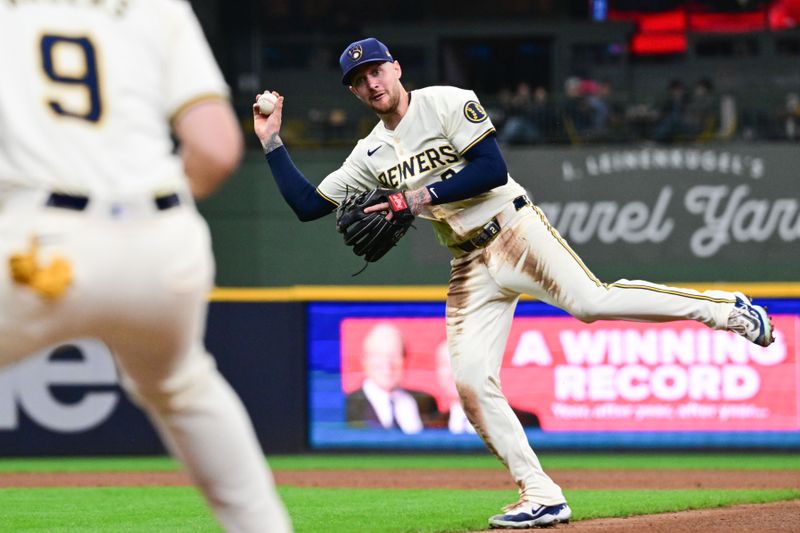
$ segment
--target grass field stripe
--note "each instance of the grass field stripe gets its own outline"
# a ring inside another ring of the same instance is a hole
[[[50,533],[106,533],[110,531],[123,531],[127,533],[150,533],[154,531],[168,531],[172,533],[219,533],[220,529],[214,522],[196,490],[190,487],[160,487],[75,488],[0,489],[0,497],[4,504],[0,509],[3,531],[46,531]],[[485,530],[487,510],[497,509],[517,494],[515,490],[447,489],[374,489],[304,488],[285,486],[277,488],[292,517],[295,533],[351,533],[355,531],[373,533],[434,533]],[[696,490],[565,490],[576,520],[605,517],[618,517],[726,506],[743,503],[761,503],[800,498],[798,490]],[[376,508],[392,508],[392,513],[375,513]]]

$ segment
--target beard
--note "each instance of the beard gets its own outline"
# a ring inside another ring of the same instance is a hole
[[[386,91],[378,101],[369,100],[368,103],[369,107],[375,112],[380,115],[390,114],[396,111],[398,107],[400,99],[400,92],[396,91],[393,93]]]

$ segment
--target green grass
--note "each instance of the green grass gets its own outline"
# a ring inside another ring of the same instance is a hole
[[[288,488],[281,492],[292,514],[297,533],[310,532],[340,533],[449,532],[472,531],[486,529],[489,515],[499,512],[502,506],[516,500],[515,492],[492,490],[400,490],[396,489],[366,490],[316,489],[309,491]],[[730,505],[748,502],[764,502],[800,498],[800,490],[752,491],[651,491],[626,490],[614,491],[611,497],[607,491],[566,491],[565,495],[574,511],[573,520],[602,517],[615,517]],[[300,512],[300,505],[314,512]],[[295,506],[295,496],[302,498]]]
[[[540,459],[546,469],[712,469],[777,470],[800,470],[800,454],[739,454],[723,455],[701,454],[551,454],[543,453]],[[427,469],[431,468],[450,469],[502,469],[498,460],[488,454],[446,455],[328,455],[272,456],[268,458],[270,466],[275,470],[348,469]],[[178,469],[175,461],[165,457],[131,457],[127,458],[50,458],[0,459],[0,472],[47,472],[116,471],[166,471]]]
[[[64,488],[0,489],[0,531],[64,533],[115,532],[203,532],[220,531],[199,495],[194,489],[187,487],[129,487],[125,488]]]
[[[0,489],[0,529],[17,533],[35,532],[62,533],[149,533],[154,531],[187,532],[220,532],[195,490],[187,487],[149,487],[145,488],[70,488]],[[488,516],[516,498],[513,491],[497,490],[467,490],[341,489],[281,487],[280,492],[289,509],[297,533],[344,533],[459,532],[485,529]],[[652,491],[630,490],[610,491],[576,490],[565,493],[574,511],[574,520],[602,517],[614,517],[790,499],[800,499],[800,490],[674,490]]]
[[[184,532],[221,532],[195,489],[188,487],[136,487],[88,488],[20,488],[0,489],[0,531],[55,533],[149,533],[155,531]],[[278,488],[292,516],[297,533],[376,533],[425,532],[452,533],[486,529],[488,516],[517,498],[514,490],[448,490],[305,488],[287,486]],[[616,517],[792,499],[800,499],[800,487],[782,490],[574,490],[565,492],[577,520],[605,517]],[[663,454],[543,454],[542,461],[546,469],[725,469],[800,470],[800,456],[784,454],[749,455]],[[270,464],[274,470],[303,469],[397,469],[422,468],[465,469],[500,469],[499,461],[488,455],[363,455],[318,455],[269,457]],[[167,471],[178,469],[174,460],[163,457],[138,458],[66,458],[0,459],[0,473],[29,472]]]

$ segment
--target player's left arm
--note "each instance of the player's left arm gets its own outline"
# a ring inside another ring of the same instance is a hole
[[[420,212],[424,206],[453,202],[473,197],[505,184],[508,179],[507,167],[495,138],[495,130],[488,115],[479,102],[474,92],[451,87],[438,89],[442,91],[436,96],[436,111],[441,121],[443,134],[468,162],[461,170],[445,180],[406,193],[409,204],[415,214]]]
[[[473,197],[507,183],[508,177],[507,167],[496,141],[495,136],[491,134],[481,140],[461,155],[469,162],[464,168],[448,179],[424,187],[430,196],[432,205],[452,202]]]
[[[448,179],[416,189],[405,192],[406,200],[411,211],[415,216],[420,213],[425,206],[452,202],[473,197],[507,183],[508,177],[507,167],[494,136],[491,133],[469,148],[462,156],[469,161],[467,165]],[[385,204],[381,204],[365,209],[365,212],[385,209]]]

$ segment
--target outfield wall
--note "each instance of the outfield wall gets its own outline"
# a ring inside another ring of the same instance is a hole
[[[642,146],[505,148],[504,152],[511,175],[526,188],[551,221],[599,278],[611,282],[621,278],[657,281],[800,281],[800,196],[797,171],[800,166],[800,152],[794,144],[729,144],[684,146]],[[351,276],[364,264],[344,246],[331,217],[301,224],[280,196],[261,153],[250,153],[235,178],[216,196],[200,205],[211,226],[218,263],[218,286],[371,285],[439,285],[447,282],[449,253],[437,244],[429,225],[421,220],[384,259],[355,277]],[[291,151],[298,166],[314,184],[340,165],[349,152],[340,150]]]
[[[164,453],[164,449],[143,413],[129,401],[120,389],[118,376],[107,348],[95,340],[81,340],[65,346],[43,352],[38,356],[0,372],[0,456],[95,455],[131,455]],[[227,302],[212,302],[209,313],[206,346],[216,359],[220,370],[238,392],[253,420],[259,438],[266,451],[272,453],[300,452],[306,449],[305,310],[302,302]]]

